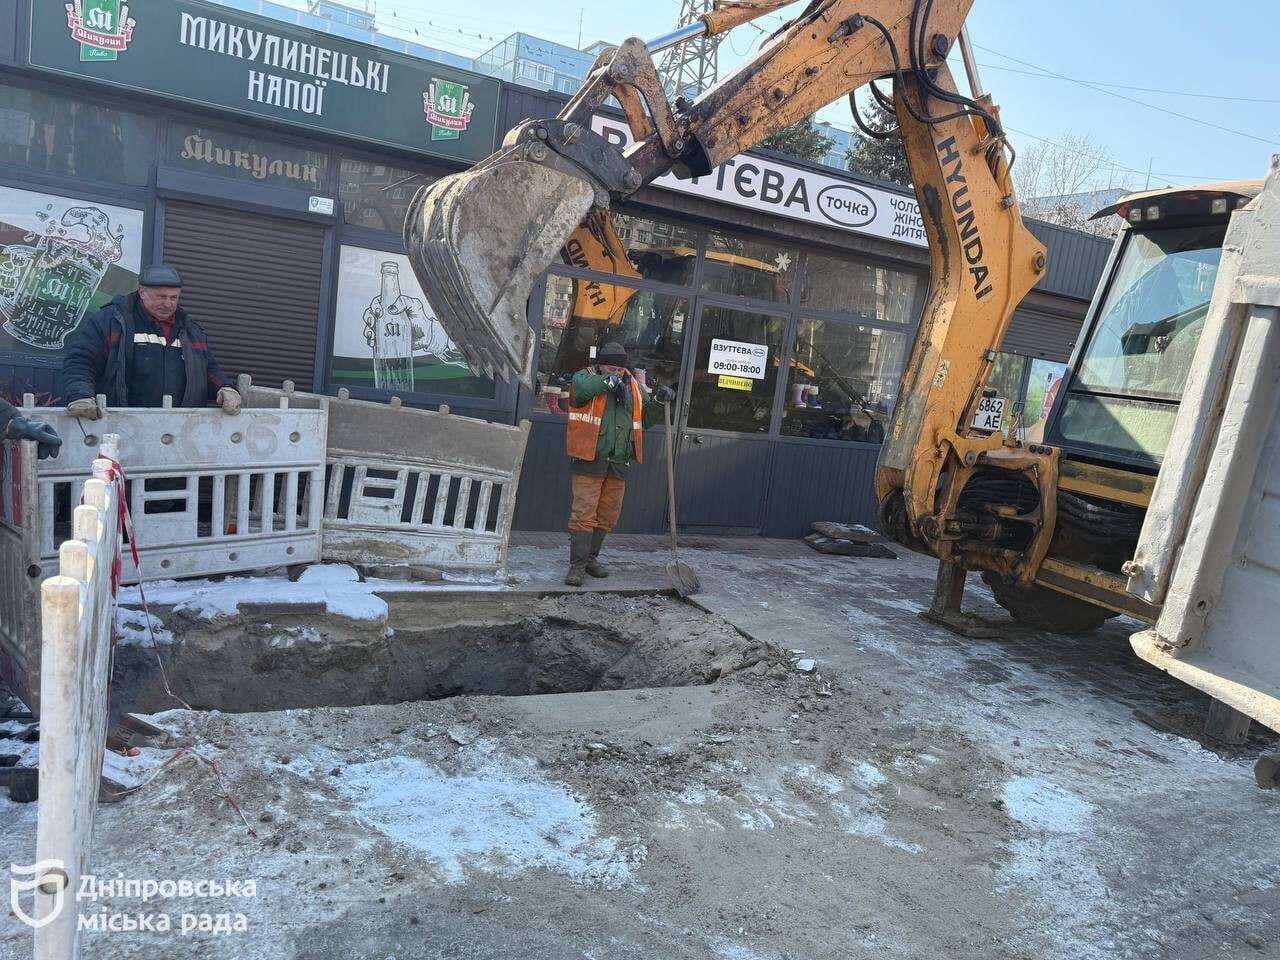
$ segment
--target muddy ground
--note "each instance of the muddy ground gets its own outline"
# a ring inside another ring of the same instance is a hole
[[[1175,958],[1280,956],[1280,794],[1257,789],[1250,764],[1276,743],[1258,736],[1242,748],[1214,751],[1196,740],[1203,699],[1131,656],[1124,621],[1082,638],[959,639],[918,618],[932,587],[933,566],[922,559],[752,558],[691,551],[706,588],[701,610],[652,596],[537,601],[576,623],[649,624],[689,661],[657,681],[696,685],[504,697],[463,695],[437,701],[244,713],[167,711],[156,721],[213,760],[256,837],[223,798],[203,763],[181,759],[138,794],[99,810],[94,863],[104,877],[255,880],[255,898],[139,902],[120,897],[81,906],[82,912],[209,913],[244,914],[246,933],[89,933],[87,955],[97,958],[592,958],[724,958],[728,960],[891,958]],[[0,799],[0,851],[23,863],[34,856],[35,807]],[[422,629],[430,606],[409,595],[390,601],[389,625]],[[662,558],[636,553],[619,557],[629,582],[661,583]],[[0,959],[30,957],[30,933],[9,916],[0,930]],[[516,571],[547,568],[559,556],[527,547],[512,552]],[[991,607],[984,589],[975,587],[968,604]]]

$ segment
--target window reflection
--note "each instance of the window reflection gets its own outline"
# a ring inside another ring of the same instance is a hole
[[[155,158],[157,126],[154,119],[66,97],[0,84],[0,162],[27,167],[41,172],[118,183],[147,185]]]
[[[574,232],[561,251],[561,259],[566,265],[611,274],[628,280],[646,279],[686,287],[692,283],[697,255],[697,236],[694,230],[672,223],[634,215],[593,211]]]
[[[573,374],[591,364],[591,350],[615,339],[626,347],[635,371],[647,384],[677,386],[689,307],[689,299],[613,284],[554,275],[548,277],[539,346],[536,409],[567,415],[567,390]]]
[[[340,165],[339,180],[339,198],[343,204],[344,221],[351,225],[401,234],[408,207],[418,189],[436,178],[422,173],[374,162],[343,158]]]
[[[790,298],[798,256],[796,249],[765,241],[713,229],[708,235],[707,253],[703,273],[703,289],[746,298],[786,303]]]
[[[689,404],[688,427],[749,433],[765,433],[769,431],[785,324],[785,318],[726,307],[707,305],[702,309]],[[716,356],[758,358],[752,371],[727,371],[711,356],[718,342],[729,345],[730,352],[716,351]]]
[[[913,311],[919,279],[916,274],[874,264],[815,254],[807,256],[800,300],[803,305],[813,309],[852,313],[878,322],[908,324],[913,320]]]
[[[792,354],[784,406],[782,435],[819,439],[882,443],[885,428],[897,394],[906,345],[905,334],[838,321],[800,320]]]

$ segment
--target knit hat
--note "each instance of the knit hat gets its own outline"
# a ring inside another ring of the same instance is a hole
[[[609,341],[597,353],[597,362],[601,364],[624,367],[628,365],[628,355],[626,349],[619,343],[615,341]]]

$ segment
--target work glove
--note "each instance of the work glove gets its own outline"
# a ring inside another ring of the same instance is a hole
[[[615,374],[607,374],[604,378],[606,389],[611,393],[616,392],[619,386],[622,382],[620,377]]]
[[[216,396],[216,401],[226,415],[237,415],[241,412],[242,404],[242,399],[238,391],[233,388],[227,387],[221,387]]]
[[[79,419],[95,421],[101,419],[103,414],[97,403],[96,399],[91,397],[71,401],[67,406],[67,411],[70,416]]]
[[[16,416],[11,420],[3,437],[8,440],[23,440],[36,442],[38,446],[38,458],[43,460],[56,457],[63,442],[53,427],[45,423],[20,416]]]
[[[676,393],[672,387],[659,385],[653,389],[653,397],[660,403],[668,404],[674,401]]]

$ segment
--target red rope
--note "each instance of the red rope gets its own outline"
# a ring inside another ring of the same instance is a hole
[[[127,535],[132,559],[138,575],[138,588],[148,633],[161,675],[166,693],[189,710],[194,709],[173,692],[169,685],[145,594],[138,543],[126,492],[127,479],[123,466],[117,461],[99,453],[100,458],[110,463],[106,478],[116,484],[118,504],[118,531],[122,539]],[[234,796],[226,786],[217,761],[205,758],[189,747],[182,747],[159,767],[154,774],[137,787],[121,792],[119,796],[134,792],[150,783],[166,769],[184,756],[191,756],[205,764],[210,771],[222,796],[242,820],[252,838],[257,839],[258,835],[250,825]],[[112,599],[117,600],[122,573],[122,551],[118,540],[112,564]],[[113,614],[111,646],[112,650],[109,678],[113,672],[115,647],[117,639],[115,618]],[[108,714],[109,710],[109,688],[108,684]]]

